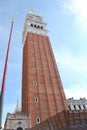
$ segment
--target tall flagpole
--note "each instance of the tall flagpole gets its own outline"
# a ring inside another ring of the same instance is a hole
[[[10,32],[10,34],[9,38],[7,51],[5,63],[3,76],[1,89],[0,98],[0,129],[2,129],[2,117],[3,107],[4,93],[5,89],[6,77],[7,70],[8,60],[9,53],[11,40],[13,27],[14,22],[13,18],[12,20]]]

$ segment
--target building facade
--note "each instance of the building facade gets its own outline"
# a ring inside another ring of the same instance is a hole
[[[87,110],[87,102],[86,98],[81,98],[77,100],[72,97],[72,98],[67,99],[68,106],[69,110],[76,110],[74,111],[79,110]]]
[[[31,126],[30,122],[30,118],[28,114],[17,113],[13,113],[13,114],[8,113],[6,119],[4,127],[4,130],[28,130]]]
[[[51,116],[55,115],[58,112],[69,109],[68,108],[68,107],[61,80],[57,67],[53,52],[47,30],[46,24],[41,16],[39,16],[33,12],[31,11],[27,16],[25,22],[23,34],[23,56],[22,83],[22,113],[28,113],[31,117],[31,126],[33,126],[43,121]]]

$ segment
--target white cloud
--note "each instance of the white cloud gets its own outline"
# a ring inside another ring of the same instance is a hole
[[[78,99],[81,97],[82,98],[86,97],[87,99],[87,91],[86,93],[87,89],[87,86],[80,84],[82,85],[75,84],[77,85],[74,85],[68,88],[65,88],[65,93],[67,98],[75,97],[73,98]]]
[[[76,21],[83,27],[87,29],[87,0],[69,0],[65,6],[65,7],[67,10],[68,11],[72,14],[76,15],[75,16]]]

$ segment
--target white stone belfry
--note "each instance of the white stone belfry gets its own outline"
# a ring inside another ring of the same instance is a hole
[[[33,11],[31,11],[27,14],[24,26],[23,37],[23,41],[22,41],[24,45],[26,39],[27,33],[30,32],[38,34],[45,35],[45,37],[48,33],[48,32],[46,28],[46,23],[44,22],[42,17],[38,15]]]

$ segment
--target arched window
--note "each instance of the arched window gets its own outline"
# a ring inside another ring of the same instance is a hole
[[[74,105],[73,104],[74,110],[76,110],[76,106]]]
[[[37,81],[33,81],[34,88],[35,87],[37,86]]]
[[[23,130],[23,128],[22,127],[18,127],[17,130]]]
[[[22,122],[20,121],[19,120],[18,125],[22,125]]]
[[[85,109],[86,109],[84,104],[83,107]]]
[[[41,29],[43,29],[43,26],[41,26]]]
[[[71,109],[70,105],[69,104],[68,107],[70,111]]]
[[[40,122],[40,117],[36,117],[36,123],[39,124]]]
[[[32,58],[32,61],[35,62],[35,58]]]
[[[33,68],[32,71],[34,74],[36,72],[36,68]]]
[[[36,27],[36,24],[33,26]]]
[[[80,110],[81,110],[81,106],[79,105],[78,105]]]
[[[37,28],[39,29],[40,27],[38,24]]]
[[[33,24],[30,25],[33,27]]]
[[[35,97],[35,103],[38,103],[38,97]]]

